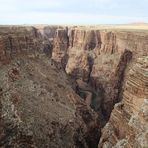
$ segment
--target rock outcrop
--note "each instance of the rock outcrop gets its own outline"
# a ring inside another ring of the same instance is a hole
[[[10,61],[10,59],[14,58],[17,55],[22,54],[22,55],[30,53],[31,55],[31,53],[35,54],[36,51],[42,51],[44,50],[44,46],[43,41],[38,33],[36,28],[32,27],[17,27],[13,26],[11,27],[1,27],[0,30],[0,64],[2,63],[6,63]]]
[[[92,145],[96,147],[100,136],[100,129],[97,115],[94,113],[74,91],[71,87],[70,82],[63,77],[66,78],[65,73],[61,71],[57,71],[56,68],[50,66],[50,62],[48,60],[45,56],[36,58],[37,57],[33,57],[29,58],[25,56],[21,57],[18,57],[11,60],[11,64],[6,65],[1,67],[0,72],[1,73],[0,80],[0,113],[1,117],[0,122],[0,146],[3,147],[47,147],[92,147]]]
[[[123,92],[123,97],[121,102],[116,104],[113,111],[112,110],[111,116],[109,121],[105,127],[102,132],[102,136],[99,144],[99,148],[124,147],[139,147],[143,148],[148,146],[148,115],[148,57],[142,57],[137,60],[137,61],[132,67],[128,74],[125,84]]]
[[[52,58],[58,62],[61,62],[62,57],[66,54],[69,44],[68,39],[67,30],[65,29],[57,29],[56,32],[54,40],[54,45]]]

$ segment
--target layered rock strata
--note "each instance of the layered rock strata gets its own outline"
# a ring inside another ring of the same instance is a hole
[[[10,27],[1,27],[0,30],[0,62],[5,63],[10,62],[8,61],[17,55],[22,54],[34,53],[37,51],[44,50],[44,47],[43,40],[42,40],[37,32],[37,30],[33,27],[17,27],[14,26]]]
[[[66,68],[66,72],[76,79],[81,79],[85,82],[90,83],[93,88],[96,89],[96,92],[102,92],[102,96],[104,96],[102,100],[102,111],[106,119],[108,119],[113,106],[119,99],[118,97],[122,87],[122,82],[121,78],[124,79],[124,72],[130,60],[134,61],[138,57],[142,55],[148,55],[148,49],[147,45],[148,35],[143,33],[122,31],[111,31],[91,29],[92,30],[86,29],[74,29],[70,28],[68,32],[69,38],[69,47],[67,51],[68,57]]]
[[[121,102],[116,104],[113,111],[112,110],[111,116],[109,121],[105,127],[102,132],[102,136],[99,144],[99,148],[124,147],[132,147],[143,148],[148,146],[148,115],[148,57],[142,57],[137,60],[137,61],[132,67],[129,73],[125,82],[125,84],[123,92],[123,97]]]

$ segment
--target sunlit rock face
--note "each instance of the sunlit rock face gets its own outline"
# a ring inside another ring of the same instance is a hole
[[[10,26],[8,27],[0,27],[0,111],[1,118],[0,121],[0,146],[5,147],[60,147],[79,147],[83,148],[108,147],[119,147],[123,146],[132,147],[144,147],[147,143],[147,78],[148,34],[143,32],[100,29],[96,27],[62,26],[39,26],[29,27]],[[102,135],[100,134],[101,130],[106,123],[106,127],[102,130]],[[101,135],[101,140],[99,141]]]
[[[148,136],[148,82],[148,57],[142,57],[137,60],[137,61],[132,67],[128,74],[123,91],[123,97],[121,102],[116,104],[113,111],[112,110],[111,116],[109,121],[106,125],[102,132],[102,136],[98,147],[105,147],[103,148],[110,147],[147,147],[148,143],[147,134]]]
[[[3,63],[7,62],[12,58],[16,56],[16,54],[24,54],[30,52],[34,52],[43,48],[42,45],[42,40],[39,39],[39,35],[34,27],[15,27],[11,26],[13,27],[1,27],[0,30],[1,34],[0,35],[0,62],[4,62]]]
[[[55,61],[60,63],[62,59],[66,54],[69,44],[68,36],[67,34],[67,30],[65,29],[57,29],[56,32],[53,45],[54,45],[52,55],[52,59],[55,60]]]

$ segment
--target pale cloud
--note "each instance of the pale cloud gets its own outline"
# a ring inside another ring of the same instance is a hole
[[[85,13],[60,13],[56,12],[52,13],[32,12],[27,12],[29,13],[24,13],[18,14],[14,13],[10,15],[10,14],[6,13],[4,17],[1,13],[0,16],[0,18],[4,19],[5,16],[6,18],[4,24],[9,24],[10,21],[12,25],[13,24],[98,24],[103,22],[106,24],[111,22],[114,23],[122,21],[125,22],[123,21],[129,22],[133,22],[139,20],[139,21],[143,21],[144,20],[136,17],[119,16],[113,15],[108,15],[90,14],[86,15]],[[8,22],[6,21],[9,20]]]
[[[30,9],[30,10],[34,8],[50,8],[48,9],[61,6],[61,2],[57,0],[0,0],[0,12],[6,11],[8,12],[15,11],[20,12]]]
[[[109,24],[116,23],[123,23],[143,21],[148,21],[147,11],[146,6],[146,0],[144,0],[140,2],[137,0],[123,0],[125,1],[117,0],[0,0],[0,24],[45,24],[43,23],[50,24],[84,24],[111,23]],[[132,3],[130,2],[136,2],[134,3],[130,4]]]
[[[115,1],[111,0],[88,0],[92,3],[98,4],[102,3],[105,4],[109,3],[113,3]]]
[[[62,3],[62,1],[56,0],[30,0],[28,3],[27,0],[22,0],[18,2],[23,6],[24,5],[26,5],[28,7],[33,7],[31,8],[35,7],[34,8],[38,7],[43,8],[47,8],[60,7]]]

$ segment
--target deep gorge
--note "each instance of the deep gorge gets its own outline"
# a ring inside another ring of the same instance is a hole
[[[118,147],[124,144],[128,147],[142,147],[147,144],[146,136],[147,122],[147,96],[148,89],[147,85],[148,81],[147,67],[148,63],[147,57],[148,53],[148,34],[143,32],[116,30],[100,30],[96,28],[79,27],[47,26],[22,27],[21,26],[0,27],[0,64],[1,68],[0,89],[0,103],[1,109],[0,113],[1,117],[0,126],[1,124],[0,146],[6,146],[19,147],[23,146],[28,147],[86,147],[90,148],[101,147]],[[138,138],[145,139],[144,142],[138,141]],[[137,121],[135,126],[133,118]],[[141,122],[138,118],[143,118]],[[115,123],[118,122],[120,127]],[[136,128],[140,125],[140,129]]]

